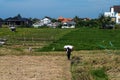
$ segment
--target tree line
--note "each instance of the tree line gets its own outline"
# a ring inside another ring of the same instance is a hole
[[[103,29],[107,28],[110,29],[108,28],[112,28],[116,25],[115,21],[112,21],[112,18],[108,16],[109,17],[104,16],[104,14],[100,14],[98,17],[98,18],[93,19],[85,18],[80,18],[77,16],[74,17],[74,21],[76,22],[76,26],[79,27],[90,27],[103,28]]]
[[[98,28],[104,28],[102,29],[108,28],[109,29],[110,28],[111,29],[115,27],[120,28],[120,25],[115,23],[116,22],[111,20],[113,19],[110,17],[105,17],[104,14],[100,14],[98,17],[98,18],[93,19],[85,18],[81,18],[77,16],[76,15],[73,19],[74,22],[76,22],[76,28],[84,27],[88,27],[93,28],[93,27]],[[33,23],[37,22],[40,20],[37,18],[26,18]],[[5,19],[0,18],[0,25],[5,23],[4,22],[4,21],[10,18],[12,17],[10,17]],[[54,22],[58,22],[58,20],[54,18],[51,18],[51,21]],[[13,18],[18,18],[22,16],[19,14]]]

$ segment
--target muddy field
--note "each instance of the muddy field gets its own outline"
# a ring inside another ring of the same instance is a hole
[[[71,79],[70,66],[70,61],[67,60],[66,57],[60,56],[0,56],[0,79],[3,80],[69,80]]]

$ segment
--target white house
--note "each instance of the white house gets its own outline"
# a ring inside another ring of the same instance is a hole
[[[37,27],[42,26],[40,21],[37,22],[32,25],[36,28],[39,28]]]
[[[72,18],[64,18],[60,16],[58,19],[58,22],[59,20],[62,24],[62,27],[60,28],[75,28],[76,23],[74,22]]]
[[[61,28],[75,28],[76,23],[73,21],[69,21],[71,22],[63,22],[63,24]]]
[[[46,17],[40,20],[40,21],[33,24],[34,27],[37,28],[41,26],[47,25],[46,26],[51,24],[51,19]]]
[[[41,22],[45,25],[52,23],[50,22],[52,21],[48,18],[46,17],[42,19]]]
[[[115,5],[117,6],[114,6],[110,8],[110,12],[106,12],[105,11],[104,16],[107,16],[108,18],[108,16],[112,18],[112,20],[116,22],[118,24],[120,24],[120,5]]]

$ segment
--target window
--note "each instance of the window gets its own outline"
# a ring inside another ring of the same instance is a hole
[[[118,22],[120,22],[120,18],[119,17]]]

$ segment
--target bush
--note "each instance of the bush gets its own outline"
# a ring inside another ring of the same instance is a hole
[[[116,24],[114,29],[120,29],[120,24]]]

